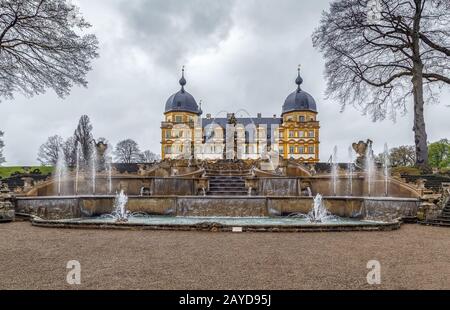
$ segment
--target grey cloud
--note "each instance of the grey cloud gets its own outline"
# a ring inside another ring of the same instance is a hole
[[[311,34],[319,22],[321,13],[329,4],[329,0],[247,0],[243,1],[181,0],[150,1],[146,0],[78,0],[82,12],[93,25],[93,31],[98,35],[101,45],[100,56],[88,78],[89,89],[75,88],[67,99],[61,100],[50,92],[30,100],[19,96],[12,102],[1,102],[0,130],[5,131],[6,153],[7,164],[33,164],[40,144],[53,134],[71,135],[80,116],[87,113],[93,122],[95,135],[105,137],[113,144],[124,138],[134,138],[143,149],[160,150],[160,127],[166,99],[178,89],[179,69],[181,64],[187,64],[188,91],[198,100],[204,99],[203,112],[214,114],[221,111],[235,112],[243,108],[255,116],[258,111],[267,116],[280,113],[282,105],[288,94],[295,90],[296,65],[302,63],[303,89],[313,95],[317,101],[321,126],[321,160],[327,160],[335,144],[339,146],[339,157],[345,161],[348,147],[355,140],[371,138],[375,141],[376,151],[381,151],[385,141],[391,146],[414,143],[412,129],[412,113],[399,117],[397,123],[388,122],[372,123],[369,117],[350,107],[341,114],[339,103],[323,98],[326,85],[323,77],[324,63],[322,56],[312,47]],[[450,92],[444,91],[440,105],[428,105],[425,111],[430,142],[450,135],[450,125],[448,119]]]
[[[160,64],[167,64],[171,66],[175,63],[180,64],[186,61],[188,56],[203,49],[213,47],[226,38],[232,26],[231,14],[235,1],[231,0],[212,1],[208,0],[194,0],[190,1],[168,0],[137,0],[135,1],[122,1],[119,6],[124,15],[126,21],[128,40],[134,45],[144,49]]]

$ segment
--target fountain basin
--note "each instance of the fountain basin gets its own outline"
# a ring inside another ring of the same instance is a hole
[[[314,232],[337,231],[387,231],[399,229],[401,223],[397,220],[389,222],[360,220],[352,219],[339,219],[331,220],[320,223],[311,223],[308,219],[298,218],[246,217],[181,217],[159,216],[145,216],[143,217],[130,217],[127,222],[117,222],[110,218],[99,217],[57,220],[44,220],[36,217],[31,221],[34,226],[55,228],[104,229],[128,229],[151,230],[201,231],[215,231],[232,232],[234,228],[238,227],[244,232]]]
[[[287,216],[293,213],[301,213],[306,214],[310,211],[313,204],[313,197],[287,197],[255,196],[251,197],[245,196],[241,197],[237,196],[153,196],[149,197],[129,196],[127,208],[131,213],[140,212],[155,215],[219,217],[250,217]],[[17,198],[15,210],[17,213],[33,215],[46,220],[52,220],[95,217],[113,212],[114,196],[62,196],[60,197],[27,197]],[[344,218],[351,218],[389,221],[397,218],[412,217],[416,215],[419,203],[418,199],[373,197],[324,197],[325,207],[334,215]]]

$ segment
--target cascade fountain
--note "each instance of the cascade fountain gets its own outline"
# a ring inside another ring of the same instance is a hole
[[[113,228],[138,227],[145,229],[199,230],[230,231],[232,227],[243,227],[245,231],[297,231],[375,230],[396,229],[400,224],[396,219],[405,214],[413,214],[417,208],[417,198],[405,195],[405,188],[397,189],[396,182],[388,182],[389,163],[386,157],[384,164],[386,193],[391,197],[375,197],[379,192],[383,192],[381,170],[377,180],[372,148],[369,143],[360,143],[368,146],[348,150],[348,163],[345,180],[339,179],[338,146],[334,147],[330,165],[311,166],[311,175],[305,175],[296,169],[290,169],[289,162],[283,164],[280,174],[263,174],[252,168],[246,177],[256,178],[259,183],[238,196],[221,196],[207,195],[208,186],[198,177],[207,178],[206,168],[230,175],[228,164],[235,169],[248,170],[244,162],[236,168],[230,163],[210,167],[200,161],[191,162],[192,178],[184,175],[182,169],[170,176],[175,170],[184,168],[185,161],[178,163],[169,161],[154,170],[156,175],[143,176],[140,171],[128,176],[115,175],[112,181],[112,164],[110,158],[106,157],[104,167],[102,149],[93,147],[84,171],[82,148],[77,144],[77,163],[74,183],[76,192],[99,194],[104,192],[115,193],[117,197],[81,195],[77,197],[54,197],[56,190],[50,190],[47,186],[58,186],[58,195],[66,195],[62,185],[69,183],[63,177],[63,165],[58,164],[52,184],[43,186],[36,194],[40,196],[50,193],[47,197],[18,197],[18,210],[36,210],[37,217],[32,221],[34,225],[61,227],[109,227]],[[112,182],[117,182],[116,186],[127,189],[116,194]],[[366,169],[366,180],[354,168]],[[53,215],[59,212],[57,221],[46,214]],[[79,184],[79,177],[85,180],[86,184]],[[347,188],[338,181],[349,182]],[[42,207],[53,212],[42,213]],[[92,174],[92,186],[89,182]],[[246,180],[243,176],[240,184]],[[151,195],[146,195],[147,188]]]
[[[92,141],[91,159],[91,163],[92,185],[93,195],[97,194],[96,193],[96,180],[97,166],[96,168],[97,162],[97,150],[96,146],[95,141]]]
[[[57,179],[57,192],[58,196],[62,196],[62,183],[67,173],[67,167],[64,154],[62,148],[59,148],[58,155],[58,157],[56,165],[56,171],[55,171]]]
[[[349,196],[353,196],[353,175],[354,171],[353,162],[353,148],[350,146],[348,150],[349,156],[349,160],[347,169],[348,183],[348,194]]]
[[[373,154],[372,144],[369,144],[367,147],[365,159],[365,167],[367,183],[367,188],[368,196],[371,196],[372,192],[372,185],[375,174],[375,164]]]
[[[337,196],[337,188],[338,170],[338,166],[337,153],[338,149],[336,145],[333,150],[332,159],[332,176],[333,194],[335,196]]]
[[[79,174],[80,170],[80,153],[81,145],[79,141],[78,140],[76,147],[76,166],[75,181],[75,191],[74,189],[75,195],[78,195]]]
[[[389,158],[389,150],[388,145],[386,142],[384,146],[383,166],[384,174],[385,192],[385,196],[388,197],[389,174],[390,159]]]

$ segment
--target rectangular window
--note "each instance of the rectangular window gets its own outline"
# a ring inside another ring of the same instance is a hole
[[[279,149],[279,154],[284,154],[284,147],[280,146]]]
[[[304,147],[299,147],[299,152],[297,153],[304,154]]]
[[[308,149],[308,153],[310,154],[314,154],[314,146],[309,146]]]
[[[289,136],[290,138],[294,137],[294,131],[289,131]]]
[[[290,152],[288,153],[293,154],[295,153],[295,148],[292,146],[290,146],[289,149]]]
[[[304,137],[305,136],[305,132],[304,131],[300,131],[299,133],[299,137]]]
[[[182,116],[177,115],[176,117],[175,115],[175,120],[177,123],[181,123],[182,121]]]
[[[171,137],[171,130],[166,130],[165,132],[166,134],[165,135],[167,139],[170,139]]]
[[[314,137],[314,131],[309,131],[309,137]]]

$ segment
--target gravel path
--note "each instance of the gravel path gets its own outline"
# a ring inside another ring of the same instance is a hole
[[[388,232],[304,233],[245,233],[241,234],[190,232],[73,230],[37,228],[26,222],[0,224],[0,289],[314,289],[450,289],[450,229],[415,225],[403,225],[400,230]],[[74,287],[66,284],[66,263],[70,260],[79,260],[82,268],[82,284]],[[366,283],[367,262],[373,259],[380,260],[382,284],[378,286],[371,286]]]

